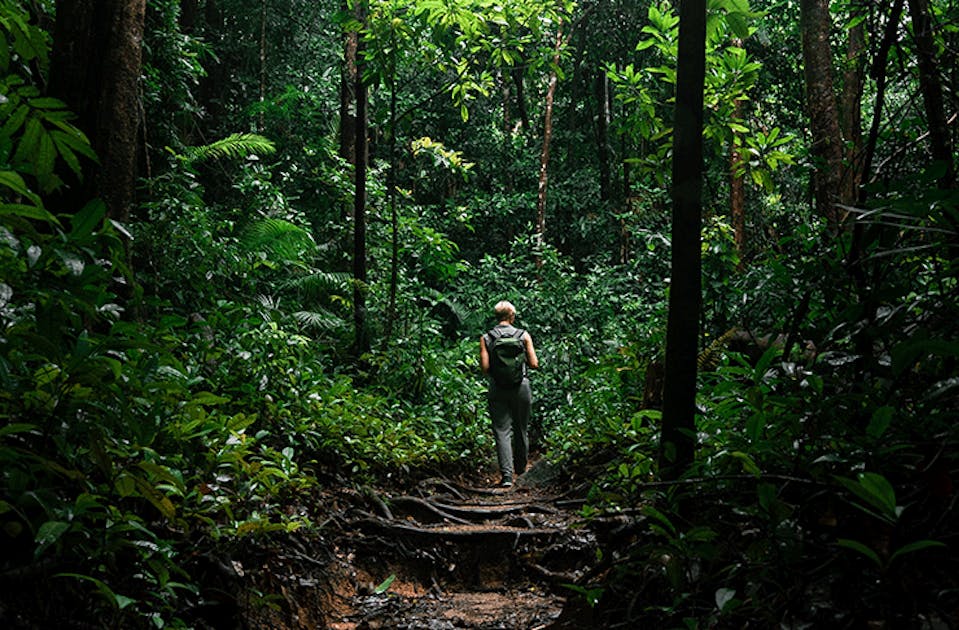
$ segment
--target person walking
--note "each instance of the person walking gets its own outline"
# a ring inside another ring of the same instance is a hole
[[[512,303],[504,300],[497,303],[493,309],[498,324],[480,338],[480,364],[483,373],[489,377],[488,409],[492,424],[502,487],[512,487],[515,476],[525,473],[528,457],[528,428],[531,410],[531,390],[527,372],[528,368],[537,369],[539,364],[533,342],[529,333],[514,326],[516,310]]]

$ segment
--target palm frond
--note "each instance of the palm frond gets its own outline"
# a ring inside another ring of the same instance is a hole
[[[350,273],[344,272],[331,272],[316,270],[311,273],[289,279],[285,286],[297,289],[307,296],[317,296],[333,292],[345,294],[352,292],[352,277]]]
[[[328,331],[335,331],[343,329],[347,323],[341,318],[327,311],[321,309],[314,311],[298,311],[293,313],[293,318],[306,328]]]
[[[273,257],[283,262],[298,261],[308,252],[315,250],[315,242],[309,231],[288,221],[274,218],[265,218],[250,225],[246,230],[241,240],[243,246],[252,251],[264,251]]]
[[[184,156],[188,163],[193,164],[202,162],[227,158],[242,158],[252,155],[266,155],[273,154],[276,150],[274,143],[270,140],[260,135],[249,133],[235,133],[207,145],[187,148]]]

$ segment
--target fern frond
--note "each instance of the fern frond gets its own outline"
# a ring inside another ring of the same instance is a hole
[[[288,221],[274,218],[267,218],[256,222],[249,226],[244,233],[241,242],[244,247],[252,251],[264,251],[283,262],[298,261],[307,252],[315,250],[315,242],[309,231]]]
[[[317,329],[327,331],[336,331],[342,329],[346,326],[346,322],[342,318],[322,309],[318,311],[298,311],[293,314],[294,319],[307,328]]]
[[[202,162],[227,158],[241,158],[253,155],[267,155],[275,153],[276,149],[274,143],[270,140],[257,134],[247,133],[235,133],[207,145],[187,148],[184,156],[188,163],[193,164]]]
[[[346,272],[329,272],[316,270],[312,273],[298,277],[292,278],[288,281],[287,286],[297,289],[307,296],[317,296],[332,292],[346,294],[352,291],[352,275]]]

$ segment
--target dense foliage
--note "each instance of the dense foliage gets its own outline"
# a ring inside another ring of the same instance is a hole
[[[807,201],[811,158],[796,76],[797,3],[782,2],[775,20],[733,0],[711,2],[702,321],[696,464],[680,482],[657,482],[660,377],[669,285],[669,163],[677,20],[669,2],[369,1],[367,20],[316,2],[148,1],[142,78],[143,138],[140,198],[128,224],[114,221],[98,199],[71,200],[69,184],[96,155],[65,104],[45,94],[54,3],[0,0],[0,584],[5,587],[0,622],[35,628],[69,617],[115,628],[215,626],[217,561],[230,550],[284,532],[322,529],[312,497],[323,485],[368,483],[486,467],[493,458],[476,339],[491,323],[491,304],[506,298],[517,304],[519,325],[533,332],[543,367],[534,377],[534,445],[573,476],[593,480],[583,517],[626,514],[629,524],[604,541],[603,570],[574,588],[602,619],[674,627],[955,623],[957,609],[955,476],[959,470],[958,195],[916,140],[927,131],[911,70],[912,40],[904,36],[893,52],[902,71],[886,89],[896,123],[882,125],[863,203],[848,209],[850,230],[832,235]],[[359,63],[371,94],[366,291],[373,350],[353,355],[353,165],[340,148],[343,51],[356,31],[365,42]],[[558,75],[545,233],[535,231],[546,88]],[[957,12],[953,2],[931,2],[942,54],[955,63]],[[747,181],[747,240],[738,242],[728,208],[731,175]],[[858,19],[854,1],[836,10],[837,43]],[[957,109],[954,73],[944,75],[952,114]],[[868,114],[876,87],[867,81],[862,109]]]

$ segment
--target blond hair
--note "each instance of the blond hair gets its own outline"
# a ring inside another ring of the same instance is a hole
[[[515,316],[516,310],[513,304],[503,299],[494,306],[494,313],[498,321],[512,320]]]

